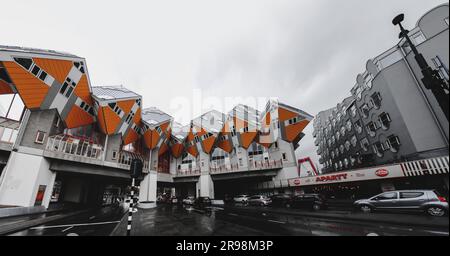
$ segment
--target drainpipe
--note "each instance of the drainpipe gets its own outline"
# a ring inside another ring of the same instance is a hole
[[[397,46],[400,50],[402,54],[402,58],[405,62],[407,66],[409,71],[413,77],[416,84],[421,94],[425,100],[427,106],[432,115],[433,119],[437,125],[442,136],[448,148],[449,144],[448,139],[441,124],[440,123],[436,115],[436,114],[432,108],[430,103],[429,100],[420,84],[418,79],[416,75],[413,71],[411,66],[407,59],[407,55],[402,47],[398,46]]]

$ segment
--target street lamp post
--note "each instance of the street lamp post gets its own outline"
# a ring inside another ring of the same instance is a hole
[[[417,49],[413,43],[408,35],[409,31],[404,28],[401,23],[404,19],[404,14],[400,14],[393,19],[392,23],[399,26],[401,31],[399,37],[400,38],[405,38],[405,39],[411,48],[415,56],[415,59],[419,66],[421,70],[423,77],[421,80],[424,84],[425,88],[431,90],[436,99],[445,115],[448,121],[449,119],[449,94],[448,89],[446,84],[440,76],[438,72],[430,67],[421,53],[419,53]]]

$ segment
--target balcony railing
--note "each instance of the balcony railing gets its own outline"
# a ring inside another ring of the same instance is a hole
[[[131,161],[134,159],[140,159],[143,163],[143,172],[148,172],[149,168],[149,162],[148,158],[145,157],[140,154],[134,152],[122,150],[122,151],[119,152],[117,160],[120,167],[124,169],[130,169]]]
[[[238,164],[234,164],[227,166],[228,165],[211,166],[210,168],[210,172],[214,174],[221,173],[235,172],[250,171],[260,170],[275,169],[283,168],[283,160],[281,159],[279,160],[269,160],[253,161],[249,161],[249,165],[247,166],[239,166]]]
[[[17,137],[20,124],[20,122],[15,120],[7,119],[9,118],[0,117],[0,143],[5,143],[10,145],[14,144],[15,141]]]
[[[180,177],[191,176],[196,176],[200,175],[201,172],[200,167],[193,167],[195,168],[181,169],[177,170],[177,172],[176,176],[182,176]]]
[[[88,139],[82,138],[78,138],[73,136],[67,135],[56,135],[48,138],[47,143],[45,150],[58,153],[92,159],[101,160],[103,155],[103,146],[98,144],[94,143]]]

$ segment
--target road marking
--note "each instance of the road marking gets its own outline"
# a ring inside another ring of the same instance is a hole
[[[95,218],[97,216],[93,216],[89,217],[89,220],[91,220]]]
[[[70,233],[65,236],[80,236],[76,233]]]
[[[286,222],[284,222],[273,220],[267,220],[270,222],[281,224],[286,224]]]
[[[44,229],[53,228],[70,227],[83,226],[98,225],[102,225],[109,224],[118,223],[121,221],[112,221],[108,222],[104,222],[90,223],[70,224],[62,225],[46,226],[42,226],[30,228],[31,229]]]
[[[434,234],[447,235],[448,237],[449,233],[450,232],[435,231],[427,230],[423,230],[426,232],[433,233]]]
[[[64,233],[65,232],[68,230],[69,230],[73,228],[73,226],[71,226],[61,231],[62,232]]]
[[[228,213],[228,215],[233,216],[238,216],[238,214],[230,213]]]

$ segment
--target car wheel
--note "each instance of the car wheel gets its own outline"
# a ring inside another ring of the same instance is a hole
[[[360,208],[361,211],[366,213],[370,213],[372,210],[372,208],[368,205],[361,205]]]
[[[441,217],[445,215],[445,210],[443,208],[435,206],[431,206],[433,207],[428,207],[426,211],[430,216]]]
[[[314,204],[313,206],[313,210],[316,211],[317,211],[321,210],[321,206],[318,204]]]

